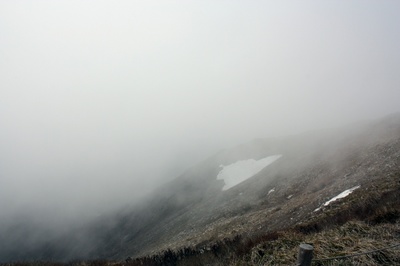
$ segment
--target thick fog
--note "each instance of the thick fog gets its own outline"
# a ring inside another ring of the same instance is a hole
[[[132,203],[152,189],[176,177],[187,168],[222,149],[256,138],[294,134],[309,130],[339,126],[355,121],[377,118],[400,110],[400,2],[393,1],[10,1],[2,0],[0,7],[0,223],[8,223],[17,217],[33,217],[37,223],[48,221],[55,223],[90,218],[123,205]]]

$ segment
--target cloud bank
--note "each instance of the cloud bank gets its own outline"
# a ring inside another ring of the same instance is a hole
[[[1,217],[5,222],[22,213],[34,213],[38,220],[62,220],[85,216],[92,217],[121,205],[133,202],[156,186],[177,176],[186,168],[221,149],[255,138],[299,133],[307,130],[338,126],[354,121],[374,118],[399,111],[400,86],[400,30],[399,3],[394,1],[381,2],[375,1],[330,2],[310,1],[249,2],[239,1],[1,1],[0,6],[0,200]]]

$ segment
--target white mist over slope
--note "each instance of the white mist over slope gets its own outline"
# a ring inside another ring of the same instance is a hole
[[[174,178],[189,166],[220,150],[254,138],[292,134],[316,128],[332,127],[355,121],[379,117],[399,110],[400,29],[399,2],[357,1],[346,2],[294,1],[265,2],[261,1],[94,1],[0,1],[0,202],[1,218],[13,219],[13,215],[32,212],[40,219],[55,221],[97,214],[135,200],[156,186]]]

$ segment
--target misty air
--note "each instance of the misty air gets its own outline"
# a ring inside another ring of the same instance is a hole
[[[295,265],[395,265],[400,263],[400,74],[400,3],[395,1],[202,1],[90,1],[0,0],[0,265]],[[305,253],[300,249],[305,242],[312,248]]]

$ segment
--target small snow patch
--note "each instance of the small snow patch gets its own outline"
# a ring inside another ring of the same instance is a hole
[[[226,190],[231,188],[260,172],[264,168],[272,163],[281,157],[283,155],[272,155],[274,156],[269,156],[265,158],[258,160],[251,159],[238,161],[235,163],[226,166],[220,165],[222,169],[217,176],[217,180],[224,180],[225,184],[222,190]]]
[[[267,195],[271,194],[271,193],[275,192],[275,188],[274,188],[270,190]]]
[[[331,199],[323,204],[322,206],[314,210],[314,212],[315,212],[321,209],[322,207],[327,206],[332,202],[342,198],[346,197],[350,194],[355,190],[359,188],[361,186],[359,185],[344,191]]]

